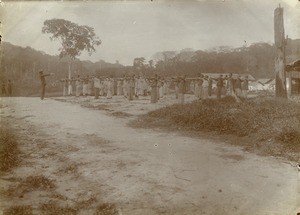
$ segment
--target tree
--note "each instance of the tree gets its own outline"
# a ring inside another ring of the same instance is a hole
[[[53,19],[49,20],[46,20],[42,29],[42,33],[53,34],[50,38],[52,40],[57,40],[60,42],[61,46],[59,49],[60,52],[59,55],[60,58],[67,56],[73,60],[80,55],[82,51],[87,51],[91,55],[95,50],[95,46],[101,45],[101,41],[96,35],[93,28],[85,25],[79,25],[70,21],[62,19]],[[71,75],[70,67],[69,63],[69,79]]]
[[[152,59],[148,61],[150,69],[154,68],[154,61]]]
[[[133,62],[133,65],[134,69],[139,70],[143,69],[145,65],[144,66],[145,58],[143,57],[139,57],[141,58],[135,58]]]

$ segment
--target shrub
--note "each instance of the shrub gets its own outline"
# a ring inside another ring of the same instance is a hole
[[[291,122],[295,131],[293,134],[295,135],[299,129],[300,113],[300,107],[295,103],[282,99],[268,98],[245,99],[240,102],[235,102],[234,97],[226,97],[220,100],[216,100],[212,99],[204,101],[197,101],[183,105],[177,104],[150,112],[144,116],[145,122],[149,117],[159,119],[159,121],[162,125],[173,126],[183,129],[198,131],[214,131],[226,134],[233,134],[239,136],[245,136],[256,133],[263,135],[265,132],[272,133],[280,131],[285,127],[286,121]],[[161,119],[163,119],[169,123],[161,123]],[[292,141],[292,139],[286,139],[286,141]],[[158,123],[157,126],[161,126]],[[153,124],[153,119],[151,123]]]
[[[9,208],[4,210],[3,215],[30,215],[34,214],[32,212],[32,207],[30,206],[25,206],[21,205],[23,206],[13,206]]]
[[[101,203],[103,204],[99,204],[96,208],[96,215],[117,215],[118,213],[118,212],[115,205],[114,204],[106,203]]]
[[[0,170],[3,171],[8,171],[12,169],[13,167],[17,166],[18,162],[18,157],[19,151],[17,142],[15,137],[13,133],[8,129],[0,129]]]

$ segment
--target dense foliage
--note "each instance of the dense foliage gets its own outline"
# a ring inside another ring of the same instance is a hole
[[[270,98],[258,98],[246,100],[237,103],[233,97],[226,97],[220,100],[215,100],[213,99],[201,102],[197,101],[182,105],[178,104],[153,111],[147,114],[142,121],[144,123],[150,122],[151,126],[166,127],[173,127],[180,130],[207,131],[212,131],[225,134],[231,134],[239,136],[254,136],[259,140],[264,140],[272,138],[288,143],[294,143],[299,145],[300,141],[300,106],[296,103],[278,99]]]
[[[3,56],[0,71],[0,80],[5,81],[11,79],[13,83],[13,95],[21,95],[26,96],[38,93],[40,84],[38,72],[42,68],[46,74],[52,72],[56,75],[47,79],[47,92],[60,92],[62,87],[59,83],[54,86],[52,83],[66,77],[68,73],[69,58],[66,57],[61,59],[57,56],[52,56],[39,51],[37,51],[29,47],[24,48],[3,42],[2,46]],[[114,63],[108,63],[102,60],[94,63],[87,61],[82,61],[75,59],[71,65],[71,69],[75,75],[79,74],[83,76],[86,75],[94,75],[96,71],[102,74],[114,74],[123,71],[124,66]]]
[[[86,50],[90,55],[95,51],[95,46],[101,45],[101,41],[96,35],[93,28],[85,25],[82,26],[67,20],[61,19],[52,19],[50,20],[46,20],[42,29],[43,33],[51,34],[50,40],[59,40],[61,44],[60,52],[59,56],[62,57],[68,56],[74,59],[76,57],[80,55],[82,51]]]

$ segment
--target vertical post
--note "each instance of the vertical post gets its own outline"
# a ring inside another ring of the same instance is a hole
[[[283,10],[284,9],[279,6],[274,11],[274,37],[276,50],[275,67],[275,91],[276,97],[282,97],[286,98],[287,96],[286,84],[285,65],[285,49],[286,43],[285,39],[284,26],[283,14]]]
[[[2,23],[0,20],[0,71],[2,68]]]

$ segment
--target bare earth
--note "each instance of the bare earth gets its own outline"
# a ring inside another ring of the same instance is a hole
[[[15,183],[9,178],[25,178],[32,175],[43,175],[54,181],[56,187],[50,191],[37,191],[25,193],[23,197],[15,196],[9,201],[2,196],[0,210],[13,205],[37,205],[50,200],[69,206],[77,202],[92,199],[96,199],[94,203],[80,210],[79,214],[92,214],[98,201],[115,203],[119,214],[127,215],[144,214],[199,214],[286,215],[300,213],[300,174],[295,165],[284,160],[271,157],[263,157],[243,151],[240,147],[231,146],[211,138],[192,138],[173,132],[169,132],[147,129],[135,129],[125,125],[137,115],[163,106],[168,103],[150,104],[148,100],[144,100],[129,102],[117,97],[113,100],[100,99],[97,103],[103,103],[103,110],[98,110],[82,107],[80,105],[48,99],[42,101],[38,98],[3,98],[0,119],[9,121],[19,133],[19,139],[23,160],[20,166],[11,173],[1,176],[1,189],[6,189]],[[119,117],[112,115],[118,111],[132,114],[127,117]]]

